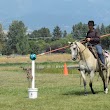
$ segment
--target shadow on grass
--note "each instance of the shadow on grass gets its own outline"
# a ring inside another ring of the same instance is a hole
[[[84,95],[84,91],[69,91],[63,94],[61,95],[78,95],[76,96]],[[91,91],[87,91],[87,95],[91,94],[92,96],[92,92]],[[97,94],[101,92],[102,93],[104,91],[95,91],[95,94]],[[93,93],[93,95],[94,95],[94,94]]]

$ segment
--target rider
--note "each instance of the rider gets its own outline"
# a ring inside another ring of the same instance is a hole
[[[102,63],[102,69],[106,69],[104,56],[102,50],[102,48],[100,42],[100,37],[97,31],[94,27],[95,26],[94,21],[89,21],[88,24],[89,31],[87,32],[86,41],[90,44],[88,45],[95,46],[96,49],[99,57]]]

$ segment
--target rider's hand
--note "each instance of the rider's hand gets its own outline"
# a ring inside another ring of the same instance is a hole
[[[87,38],[85,39],[89,42],[91,39],[92,38]]]

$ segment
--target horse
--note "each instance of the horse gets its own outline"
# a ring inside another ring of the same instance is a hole
[[[101,71],[98,61],[98,59],[94,57],[94,56],[89,49],[89,48],[80,42],[69,42],[70,46],[71,53],[72,57],[72,60],[76,60],[79,56],[80,60],[79,58],[79,70],[83,79],[84,89],[84,94],[87,95],[86,88],[86,73],[90,74],[90,80],[89,85],[93,94],[95,94],[94,90],[92,86],[92,84],[95,72],[99,72],[99,76],[100,75],[103,82],[104,90],[104,91],[107,95],[108,91],[108,86],[110,75],[110,54],[109,56],[105,58],[107,69],[106,71],[105,69],[106,73],[106,75],[103,74],[105,73],[102,69]]]

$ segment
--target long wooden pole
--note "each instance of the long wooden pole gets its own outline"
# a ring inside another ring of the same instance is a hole
[[[110,34],[108,34],[100,36],[100,38],[101,38],[105,37],[110,36]]]
[[[52,50],[44,53],[39,54],[36,56],[40,56],[50,53],[60,50],[64,49],[69,47],[69,45],[66,46]]]

